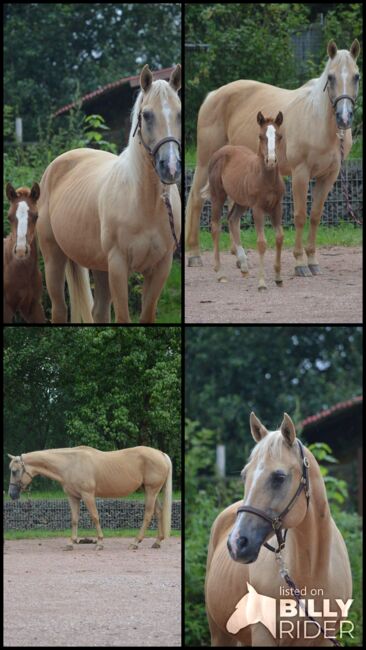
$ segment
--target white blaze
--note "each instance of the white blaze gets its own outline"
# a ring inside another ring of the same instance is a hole
[[[276,159],[275,150],[276,133],[275,128],[273,125],[269,125],[266,130],[267,139],[268,145],[267,144],[268,150],[268,160],[274,162],[275,162]]]
[[[343,68],[340,74],[343,82],[343,89],[342,94],[347,94],[347,85],[348,71],[346,67],[343,67]],[[347,101],[345,100],[341,100],[343,101],[342,112],[342,119],[344,123],[347,123],[349,118],[348,112]]]
[[[170,174],[173,176],[176,174],[177,158],[177,146],[172,142],[167,143],[168,149],[168,166]],[[174,137],[171,130],[171,121],[172,113],[168,102],[164,102],[162,109],[162,111],[166,121],[167,137],[170,136]]]
[[[21,201],[18,205],[16,215],[18,221],[17,234],[17,242],[16,244],[17,248],[21,248],[26,249],[26,237],[28,225],[28,206],[25,201]]]

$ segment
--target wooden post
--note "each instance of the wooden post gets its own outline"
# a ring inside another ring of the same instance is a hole
[[[22,143],[23,141],[23,131],[22,118],[18,117],[15,120],[15,138],[17,143]]]

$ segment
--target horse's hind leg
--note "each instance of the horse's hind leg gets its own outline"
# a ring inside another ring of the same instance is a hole
[[[232,251],[236,255],[237,259],[237,267],[240,268],[242,274],[247,276],[248,272],[248,263],[246,254],[244,249],[241,245],[240,236],[240,218],[245,208],[237,204],[233,204],[228,216],[228,220],[230,233],[232,242]]]
[[[129,549],[133,549],[136,550],[143,539],[145,535],[146,530],[150,524],[154,511],[156,498],[160,488],[152,488],[145,485],[145,509],[143,522],[139,532],[134,542],[130,544]]]
[[[73,544],[78,544],[79,540],[77,536],[77,531],[79,518],[80,508],[80,499],[79,498],[68,495],[68,499],[71,511],[72,526],[72,530],[71,537],[67,545],[67,550],[71,550],[73,548]]]
[[[152,546],[152,548],[160,548],[161,542],[164,539],[162,523],[162,508],[158,495],[156,498],[155,504],[154,513],[156,517],[158,525],[158,535],[156,540]]]
[[[94,323],[110,323],[110,317],[111,297],[110,293],[108,272],[92,270],[92,273],[94,281],[94,304],[92,312]]]
[[[96,528],[97,534],[97,544],[96,549],[99,550],[103,549],[103,535],[102,530],[100,526],[99,517],[97,509],[94,495],[87,494],[82,492],[82,498],[89,512],[93,522]]]
[[[211,195],[212,210],[211,217],[211,232],[214,250],[214,269],[217,274],[217,282],[227,282],[227,279],[221,270],[219,243],[221,227],[221,212],[226,197],[223,192],[219,192],[219,193]]]

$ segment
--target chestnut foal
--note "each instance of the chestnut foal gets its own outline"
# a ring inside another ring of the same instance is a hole
[[[37,208],[37,201],[40,195],[40,189],[38,183],[34,183],[31,190],[25,186],[16,190],[9,182],[6,187],[6,195],[10,202],[8,217],[11,225],[11,232],[4,240],[4,323],[11,323],[17,310],[27,323],[45,323],[45,316],[41,302],[42,290],[42,276],[38,266],[38,254],[35,236],[35,228],[38,215]]]
[[[285,186],[279,171],[279,163],[285,156],[284,140],[279,128],[284,120],[280,111],[275,120],[263,116],[261,112],[257,113],[257,122],[260,128],[258,154],[253,153],[248,147],[227,145],[215,152],[211,158],[208,169],[208,183],[202,191],[204,198],[211,197],[212,206],[211,229],[214,246],[215,271],[219,282],[225,282],[226,278],[220,271],[219,241],[220,223],[222,208],[227,197],[233,202],[228,218],[229,226],[232,242],[232,251],[237,257],[237,265],[244,276],[248,274],[247,256],[240,242],[240,217],[248,208],[252,208],[254,222],[257,233],[257,246],[260,258],[258,290],[266,289],[264,270],[264,255],[266,248],[264,230],[265,214],[269,215],[276,233],[275,281],[277,285],[282,285],[281,268],[281,252],[283,240],[282,217],[282,202]]]

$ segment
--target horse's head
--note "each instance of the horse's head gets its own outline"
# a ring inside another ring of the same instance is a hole
[[[34,183],[31,190],[26,187],[22,187],[15,190],[11,184],[7,182],[6,189],[6,193],[7,197],[10,202],[8,217],[11,227],[11,232],[10,236],[14,242],[13,251],[14,255],[18,258],[27,258],[30,252],[30,247],[34,237],[36,223],[38,216],[37,205],[37,201],[40,195],[40,188],[38,183]]]
[[[299,452],[299,446],[296,442],[296,434],[294,425],[290,417],[286,414],[278,431],[268,432],[253,412],[250,417],[251,434],[257,443],[252,452],[248,463],[241,472],[245,487],[244,505],[261,512],[264,516],[251,512],[239,512],[234,526],[228,538],[228,549],[233,560],[245,563],[253,562],[257,559],[261,546],[275,533],[270,521],[277,517],[281,519],[281,527],[286,528],[297,527],[305,517],[307,510],[307,502],[302,490],[297,496],[296,491],[302,484],[302,459]]]
[[[258,154],[264,159],[264,163],[267,169],[273,169],[283,157],[283,136],[280,130],[280,127],[283,121],[283,115],[280,111],[275,119],[269,118],[265,118],[261,112],[258,112],[257,117],[257,122],[260,128],[259,137],[259,147]]]
[[[32,476],[26,467],[21,455],[19,456],[15,456],[8,454],[11,459],[9,466],[11,474],[10,478],[9,489],[8,493],[10,497],[14,500],[19,498],[21,491],[25,490],[32,480]]]
[[[181,104],[178,92],[181,86],[181,66],[177,65],[171,75],[169,83],[162,80],[153,81],[153,77],[149,67],[145,65],[140,76],[140,82],[142,95],[139,109],[138,124],[141,142],[149,152],[158,176],[163,183],[170,184],[177,182],[181,174]]]
[[[331,40],[328,44],[328,50],[329,60],[325,71],[326,79],[326,83],[324,87],[328,89],[329,97],[335,112],[337,127],[345,129],[350,128],[352,124],[354,104],[358,94],[359,76],[359,72],[356,63],[360,50],[360,44],[356,38],[351,45],[350,51],[344,50],[338,50],[335,42]]]

